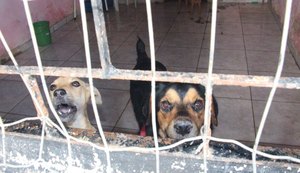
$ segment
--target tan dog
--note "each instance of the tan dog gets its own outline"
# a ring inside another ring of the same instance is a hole
[[[94,129],[89,120],[87,113],[87,103],[89,102],[91,94],[90,95],[89,85],[83,81],[77,78],[63,77],[58,77],[50,86],[50,95],[54,106],[61,120],[61,121],[65,123],[67,127],[85,129]],[[98,90],[94,86],[94,91],[97,104],[102,104],[101,96]]]

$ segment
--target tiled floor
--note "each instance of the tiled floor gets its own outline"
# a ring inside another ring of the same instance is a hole
[[[274,75],[276,68],[279,53],[281,30],[267,5],[253,4],[227,4],[221,5],[218,11],[216,46],[214,69],[214,73],[262,75]],[[210,9],[203,3],[200,21],[196,13],[192,16],[187,7],[183,3],[180,13],[177,13],[177,1],[152,4],[156,53],[157,59],[166,65],[170,71],[198,72],[207,72],[210,35]],[[219,104],[219,125],[215,130],[213,135],[218,137],[227,138],[250,142],[254,140],[270,88],[215,86],[214,92]],[[136,58],[135,45],[138,34],[149,45],[148,41],[147,22],[145,4],[138,4],[138,7],[121,5],[119,14],[111,10],[105,14],[110,52],[113,64],[119,68],[133,69]],[[300,121],[299,117],[300,107],[300,94],[299,90],[278,89],[266,125],[261,141],[265,143],[274,144],[300,146]],[[114,80],[95,80],[95,86],[100,89],[103,99],[103,105],[99,107],[100,116],[105,130],[132,133],[137,133],[137,124],[135,120],[129,94],[129,82]],[[53,44],[40,50],[44,66],[85,67],[85,57],[82,36],[81,22],[79,19],[72,21],[53,33]],[[1,75],[0,80],[0,115],[6,119],[14,119],[29,116],[35,116],[36,112],[26,89],[18,76],[11,76]],[[92,15],[88,13],[91,55],[93,67],[99,67],[100,63],[93,24]],[[283,72],[283,76],[300,77],[299,67],[288,50]],[[18,62],[23,65],[36,65],[32,48],[17,57]],[[95,122],[90,105],[89,113],[94,124]],[[54,79],[49,77],[49,83]]]

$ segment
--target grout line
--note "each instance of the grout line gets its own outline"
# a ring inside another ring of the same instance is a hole
[[[170,32],[172,28],[175,24],[176,23],[176,19],[179,15],[180,14],[176,12],[175,15],[176,13],[176,17],[174,17],[174,19],[171,23],[173,24],[171,24],[169,29],[165,32],[164,37],[162,37],[162,38],[159,45],[158,46],[157,50],[155,50],[155,54],[157,55],[158,53],[157,52],[159,51],[167,37],[167,36]],[[153,28],[154,36],[155,38],[155,32]]]
[[[249,64],[247,56],[247,52],[245,38],[243,24],[242,20],[241,15],[239,15],[240,17],[241,24],[242,30],[242,34],[244,46],[245,57],[246,61],[247,68],[247,72],[248,76],[250,74],[249,69]],[[252,113],[253,126],[254,134],[254,140],[256,137],[256,125],[255,118],[254,109],[253,102],[252,91],[251,87],[248,87],[250,92],[251,105]],[[239,14],[241,14],[240,4],[238,5],[239,9]]]
[[[117,127],[118,129],[117,125],[120,120],[124,115],[123,115],[131,100],[130,98],[129,98],[126,105],[122,111],[119,117],[114,126],[112,130],[114,132]],[[134,116],[134,111],[133,114]]]
[[[214,96],[217,98],[224,99],[233,100],[237,100],[250,101],[261,102],[265,102],[268,100],[258,99],[252,99],[252,101],[250,97],[250,99],[244,98],[236,98],[230,97],[218,96]],[[276,103],[280,103],[293,104],[299,104],[300,106],[300,102],[294,101],[288,101],[290,102],[282,101],[275,100],[272,102]]]
[[[203,48],[205,40],[206,31],[208,28],[208,22],[205,22],[204,34],[203,35],[201,44],[200,48],[200,52],[199,53],[197,62],[196,71],[197,73],[200,63],[199,65],[200,61],[200,60],[203,49],[207,49],[208,51],[211,49],[207,48]],[[209,19],[210,14],[211,14],[213,13],[209,13],[209,4],[206,5],[206,10],[205,15],[206,13],[206,20],[204,21],[208,21]],[[208,67],[207,70],[208,72]],[[216,35],[217,37],[217,34]]]
[[[126,92],[130,90],[128,89],[129,90],[125,89],[124,89],[110,88],[102,87],[98,87],[98,89],[106,90],[113,91],[126,91]],[[102,81],[103,81],[103,80],[102,79]],[[117,81],[117,80],[116,79],[116,81]]]
[[[29,93],[24,96],[25,97],[20,98],[20,100],[6,113],[9,114],[21,114],[19,113],[14,113],[10,112],[12,111],[25,100],[26,100],[26,99],[30,94]],[[22,113],[21,115],[23,115]],[[26,116],[28,116],[27,114]]]

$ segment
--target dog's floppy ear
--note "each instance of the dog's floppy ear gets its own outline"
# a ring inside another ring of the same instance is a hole
[[[94,87],[93,88],[95,96],[96,104],[101,105],[102,103],[102,98],[100,93],[98,89]],[[91,98],[90,87],[89,89],[89,84],[86,84],[86,89],[88,94],[85,96],[87,96],[86,100],[89,100]]]
[[[211,112],[211,123],[216,126],[218,125],[218,105],[216,100],[214,96],[212,96]]]
[[[218,105],[216,100],[213,94],[212,96],[211,111],[211,125],[212,123],[211,127],[213,127],[213,125],[216,126],[218,125]],[[202,98],[205,98],[205,94],[206,90],[204,86],[202,85],[198,85],[198,89],[199,93]]]
[[[102,98],[98,89],[94,87],[92,88],[94,88],[94,92],[95,96],[96,104],[100,105],[101,103],[102,105]]]

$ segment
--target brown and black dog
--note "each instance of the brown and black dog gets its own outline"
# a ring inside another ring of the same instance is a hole
[[[163,138],[183,139],[184,138],[198,136],[200,132],[200,128],[204,125],[205,86],[198,84],[186,84],[178,83],[156,82],[156,98],[155,102],[157,121],[157,128],[159,136]],[[140,131],[142,132],[144,127],[147,136],[153,136],[151,118],[151,83],[142,81],[130,81],[130,95],[135,115],[139,125]],[[136,66],[133,68],[136,70],[151,70],[151,62],[145,51],[145,46],[142,40],[139,38],[136,45],[138,58]],[[217,117],[218,113],[218,106],[215,97],[212,97],[211,114],[211,129],[219,123]],[[166,67],[158,61],[156,63],[156,67],[158,71],[166,71]]]

